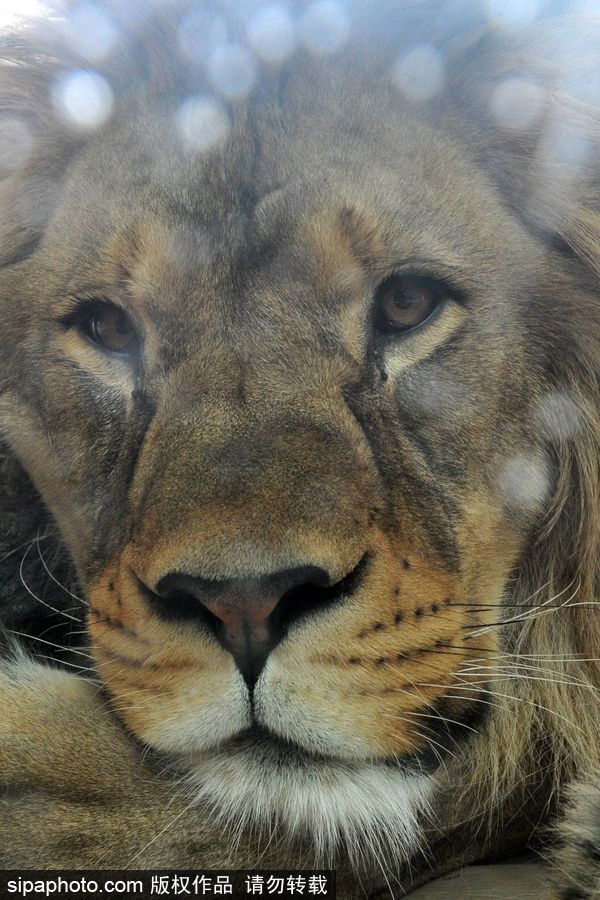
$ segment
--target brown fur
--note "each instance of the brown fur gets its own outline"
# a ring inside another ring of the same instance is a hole
[[[565,819],[561,824],[560,830],[561,842],[553,858],[553,863],[557,873],[557,897],[564,898],[578,896],[587,900],[598,900],[600,894],[600,781],[596,774],[595,784],[591,785],[589,781],[576,783],[571,788]]]
[[[77,61],[57,35],[42,39],[33,28],[2,44],[0,110],[25,121],[33,137],[32,157],[0,182],[4,212],[0,227],[0,429],[11,454],[25,469],[57,524],[89,606],[90,663],[104,691],[101,705],[94,685],[63,673],[0,682],[9,735],[0,755],[0,776],[9,786],[0,831],[1,865],[247,865],[265,850],[251,835],[235,848],[210,811],[192,809],[175,792],[168,838],[153,839],[164,826],[164,794],[174,789],[116,723],[172,763],[201,750],[190,712],[213,716],[238,676],[233,659],[204,628],[158,615],[147,598],[172,571],[209,579],[247,578],[304,565],[319,566],[335,584],[366,559],[366,570],[351,597],[305,618],[270,655],[263,706],[282,696],[293,720],[319,731],[328,751],[350,762],[423,756],[428,747],[446,756],[436,775],[435,826],[425,825],[436,872],[460,860],[493,858],[537,840],[560,807],[564,784],[600,766],[598,567],[599,501],[600,221],[596,109],[576,87],[593,73],[599,39],[593,18],[549,11],[531,30],[510,39],[487,27],[477,6],[440,34],[437,4],[382,5],[374,20],[356,8],[351,46],[324,62],[300,50],[280,71],[264,66],[252,97],[230,106],[230,139],[205,157],[185,154],[173,132],[172,116],[183,96],[208,91],[201,72],[174,63],[173,23],[179,12],[142,16],[128,36],[130,63],[108,60],[116,107],[106,126],[90,135],[61,128],[48,99],[48,83]],[[372,342],[370,300],[380,281],[399,269],[437,277],[465,295],[422,331],[391,347]],[[99,296],[127,306],[144,337],[144,365],[136,378],[60,322],[81,299]],[[438,40],[447,60],[444,93],[425,104],[401,99],[388,74],[398,54],[421,40]],[[489,111],[493,87],[516,73],[537,82],[544,100],[528,129],[499,128]],[[283,837],[262,859],[312,862],[311,841]],[[581,157],[545,154],[547,137],[586,145]],[[387,860],[407,885],[425,879],[414,860]],[[462,724],[449,743],[428,728],[428,714]],[[342,847],[337,862],[349,897],[358,889]],[[364,864],[375,891],[381,878],[372,859]],[[565,65],[564,41],[577,50],[572,70]]]

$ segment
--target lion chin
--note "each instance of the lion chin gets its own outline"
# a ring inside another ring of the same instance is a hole
[[[355,867],[377,858],[406,859],[417,849],[421,836],[420,820],[428,812],[434,781],[422,768],[418,757],[407,762],[397,760],[349,761],[314,754],[257,726],[253,727],[211,753],[197,754],[191,760],[190,788],[195,790],[196,803],[210,806],[222,824],[232,828],[234,834],[250,829],[290,841],[309,837],[318,863],[331,863],[343,848]],[[190,772],[189,756],[185,765]]]

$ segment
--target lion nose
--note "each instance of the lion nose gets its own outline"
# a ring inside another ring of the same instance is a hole
[[[330,581],[329,574],[320,567],[304,566],[254,578],[243,578],[214,581],[181,573],[171,573],[163,577],[156,586],[154,606],[164,619],[198,619],[208,626],[223,648],[232,654],[249,687],[254,685],[270,652],[283,638],[291,622],[322,600]]]

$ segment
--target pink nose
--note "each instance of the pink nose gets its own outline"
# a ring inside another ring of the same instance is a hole
[[[263,667],[268,655],[284,636],[291,619],[312,606],[327,593],[330,582],[328,574],[322,569],[310,566],[303,566],[255,578],[230,579],[215,581],[179,573],[172,573],[162,578],[157,586],[155,595],[160,601],[160,615],[174,619],[181,618],[181,609],[185,607],[185,619],[196,617],[208,625],[221,645],[231,653],[248,684],[253,685]]]
[[[274,630],[270,618],[282,598],[276,594],[258,599],[253,587],[249,585],[242,590],[227,592],[220,599],[204,598],[201,602],[222,624],[222,641],[236,658],[252,647],[253,652],[265,650],[267,654],[274,644],[273,637]]]

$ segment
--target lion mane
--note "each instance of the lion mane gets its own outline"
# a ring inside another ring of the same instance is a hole
[[[397,876],[407,888],[464,862],[499,859],[528,847],[553,846],[559,897],[600,897],[599,533],[600,529],[600,251],[598,19],[590,5],[543,3],[531,23],[493,19],[491,3],[379,2],[340,8],[312,35],[316,4],[295,4],[285,15],[302,25],[287,58],[269,58],[245,6],[105,2],[94,8],[114,42],[101,57],[77,28],[77,6],[67,4],[48,20],[7,29],[0,42],[0,410],[2,514],[0,612],[5,647],[0,699],[9,737],[0,736],[0,781],[28,785],[26,801],[9,791],[0,801],[0,861],[4,867],[102,864],[245,865],[257,858],[311,865],[324,858],[337,865],[348,897],[362,876],[376,888]],[[401,336],[363,305],[397,301],[398,290],[435,305],[435,313]],[[160,832],[161,800],[176,771],[187,792],[167,843],[135,838]],[[200,29],[226,28],[229,70],[208,63]],[[90,847],[89,791],[96,797],[106,783],[116,798]],[[79,748],[101,768],[76,761],[60,787],[47,787]],[[108,105],[101,123],[91,116],[100,97]],[[79,811],[65,825],[60,803]],[[67,92],[81,83],[86,106]],[[245,93],[231,78],[254,80]]]

